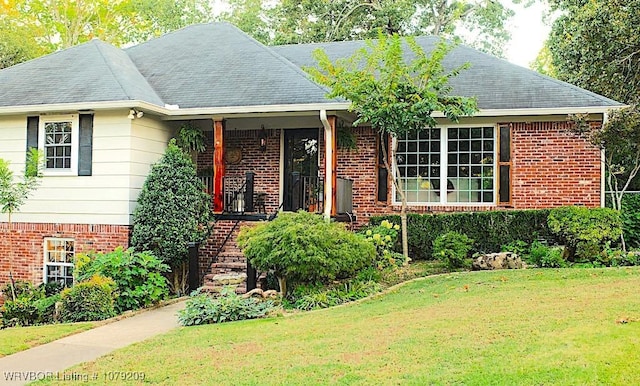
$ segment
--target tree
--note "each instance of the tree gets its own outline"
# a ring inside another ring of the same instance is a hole
[[[435,127],[438,123],[433,116],[433,112],[441,112],[450,120],[457,121],[459,117],[471,115],[477,111],[475,99],[449,95],[451,89],[448,83],[449,79],[458,75],[467,65],[450,70],[445,70],[442,64],[443,57],[454,47],[441,40],[428,55],[411,37],[406,37],[406,43],[415,57],[408,65],[405,61],[401,37],[395,34],[390,37],[380,34],[376,43],[368,40],[365,47],[348,58],[332,63],[324,51],[320,50],[313,52],[319,67],[306,69],[315,81],[330,88],[328,98],[343,97],[351,102],[350,110],[356,113],[358,118],[353,125],[369,124],[384,136],[398,137],[410,132],[417,132],[429,127]],[[408,258],[406,198],[396,163],[393,181],[402,203],[401,218],[403,255]],[[388,157],[385,153],[384,159],[387,170],[391,170]],[[396,147],[391,148],[391,160],[396,158]]]
[[[0,158],[0,199],[1,211],[8,214],[8,223],[11,224],[12,214],[18,211],[32,192],[37,188],[40,182],[43,156],[37,149],[33,148],[27,154],[27,159],[23,176],[22,181],[16,183],[14,174],[10,168],[10,162]]]
[[[548,0],[552,11],[560,12],[560,16],[553,22],[551,32],[546,45],[550,53],[554,74],[560,79],[616,100],[629,104],[637,102],[640,95],[640,36],[637,29],[637,17],[640,13],[640,0]]]
[[[15,292],[11,267],[14,261],[12,235],[12,214],[18,211],[32,192],[38,187],[42,173],[41,174],[43,156],[41,152],[33,147],[27,154],[25,169],[23,176],[22,181],[16,183],[14,174],[11,170],[9,161],[0,158],[0,197],[1,213],[8,213],[8,226],[9,236],[8,240],[9,246],[9,256],[10,264],[9,275],[11,283],[12,293],[12,297],[15,302]]]
[[[584,138],[593,146],[605,152],[603,160],[606,170],[606,179],[613,207],[616,211],[621,211],[623,197],[640,169],[640,112],[637,106],[632,106],[621,110],[615,111],[611,113],[608,120],[602,125],[589,123],[587,114],[573,116],[574,125],[572,131]],[[621,234],[622,247],[626,250],[624,234]]]
[[[13,0],[0,3],[0,65],[6,67],[35,57],[79,44],[97,38],[114,45],[119,46],[145,41],[155,36],[181,28],[194,23],[209,21],[213,18],[211,7],[207,0],[97,0],[90,1],[68,0]]]
[[[281,0],[272,5],[273,1],[261,0],[229,0],[233,13],[221,15],[222,19],[237,23],[238,27],[266,44],[282,44],[336,41],[375,38],[379,29],[388,34],[396,33],[402,35],[429,34],[448,38],[457,37],[472,46],[500,56],[506,42],[511,38],[506,28],[507,20],[514,15],[514,11],[500,1],[488,0],[327,0]],[[508,3],[530,5],[535,0],[512,0]],[[256,26],[260,26],[256,34]],[[268,31],[263,30],[268,25]]]
[[[199,243],[209,236],[212,221],[211,198],[205,193],[201,181],[197,178],[195,168],[190,158],[171,140],[163,157],[153,165],[140,194],[133,216],[133,227],[131,245],[139,252],[150,251],[173,269],[170,278],[174,293],[183,294],[186,290],[188,247],[190,243]]]

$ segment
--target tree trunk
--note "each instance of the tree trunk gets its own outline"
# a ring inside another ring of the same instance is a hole
[[[384,139],[382,136],[386,133],[380,132],[383,142],[381,146],[383,153],[383,158],[385,166],[389,172],[392,172],[392,181],[397,191],[401,198],[401,211],[400,215],[401,219],[401,225],[402,251],[405,262],[406,265],[410,259],[408,253],[408,240],[407,217],[406,211],[407,203],[401,180],[397,178],[399,174],[397,163],[393,163],[394,167],[393,172],[391,168],[387,150],[384,144]],[[397,141],[393,141],[392,137],[391,155],[391,159],[395,159],[396,153]]]
[[[287,291],[286,279],[285,277],[277,276],[278,284],[279,284],[281,297],[284,299],[286,297]]]

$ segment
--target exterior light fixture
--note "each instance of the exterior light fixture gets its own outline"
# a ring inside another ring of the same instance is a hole
[[[259,134],[258,139],[259,137],[259,145],[261,153],[266,151],[267,143],[267,136],[266,131],[264,127],[264,125],[262,125]]]
[[[139,111],[135,109],[130,109],[128,116],[128,118],[132,120],[136,118],[142,118],[144,114],[144,112],[143,111]]]

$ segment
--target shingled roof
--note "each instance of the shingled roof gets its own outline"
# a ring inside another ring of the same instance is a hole
[[[618,102],[567,83],[540,74],[536,72],[460,44],[445,57],[443,64],[445,68],[454,69],[466,63],[470,63],[470,68],[450,80],[452,94],[477,98],[479,109],[539,109],[572,107],[621,106]],[[317,49],[323,49],[332,61],[350,56],[365,45],[364,41],[339,42],[274,46],[272,49],[300,67],[317,65],[311,54]],[[427,52],[431,51],[440,39],[430,36],[416,37],[416,42]]]
[[[318,48],[324,49],[331,59],[349,56],[364,45],[363,41],[306,44],[266,47],[228,23],[210,23],[190,26],[130,48],[122,50],[97,40],[5,69],[0,71],[0,107],[111,101],[140,101],[159,106],[176,105],[181,109],[194,108],[241,107],[281,105],[320,104],[339,101],[326,99],[327,90],[309,79],[301,67],[316,65],[311,53]],[[464,46],[457,46],[445,59],[445,66],[452,67],[468,62],[472,67],[451,80],[454,94],[477,97],[479,108],[504,110],[529,109],[609,107],[621,106],[618,102],[554,79]],[[418,37],[417,42],[428,51],[432,49],[438,39],[431,37]]]
[[[99,40],[95,39],[87,43],[32,60],[0,71],[0,106],[19,106],[72,103],[135,100],[142,100],[154,104],[163,105],[162,100],[141,74],[125,52]]]

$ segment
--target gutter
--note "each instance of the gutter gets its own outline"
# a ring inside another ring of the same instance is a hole
[[[319,111],[319,116],[324,129],[325,149],[325,174],[324,189],[324,216],[326,220],[330,219],[332,211],[332,197],[333,193],[332,178],[332,168],[330,164],[332,159],[331,148],[332,150],[332,143],[331,126],[327,117],[327,112],[324,108]]]
[[[204,116],[222,118],[241,114],[250,115],[276,113],[308,113],[313,114],[318,111],[334,110],[339,111],[348,111],[351,104],[350,102],[336,102],[301,104],[258,105],[246,106],[207,107],[203,108],[181,108],[175,105],[169,105],[161,106],[138,100],[124,100],[120,101],[113,101],[74,103],[44,104],[33,105],[0,107],[0,115],[31,114],[38,114],[50,112],[58,113],[71,111],[127,109],[134,108],[159,115],[166,119],[177,119],[198,116]],[[528,116],[542,115],[564,115],[582,113],[604,114],[611,110],[617,110],[629,106],[625,105],[618,106],[601,106],[579,107],[507,109],[482,109],[472,116],[475,117]],[[440,112],[435,112],[431,115],[436,118],[445,118],[444,114]]]

